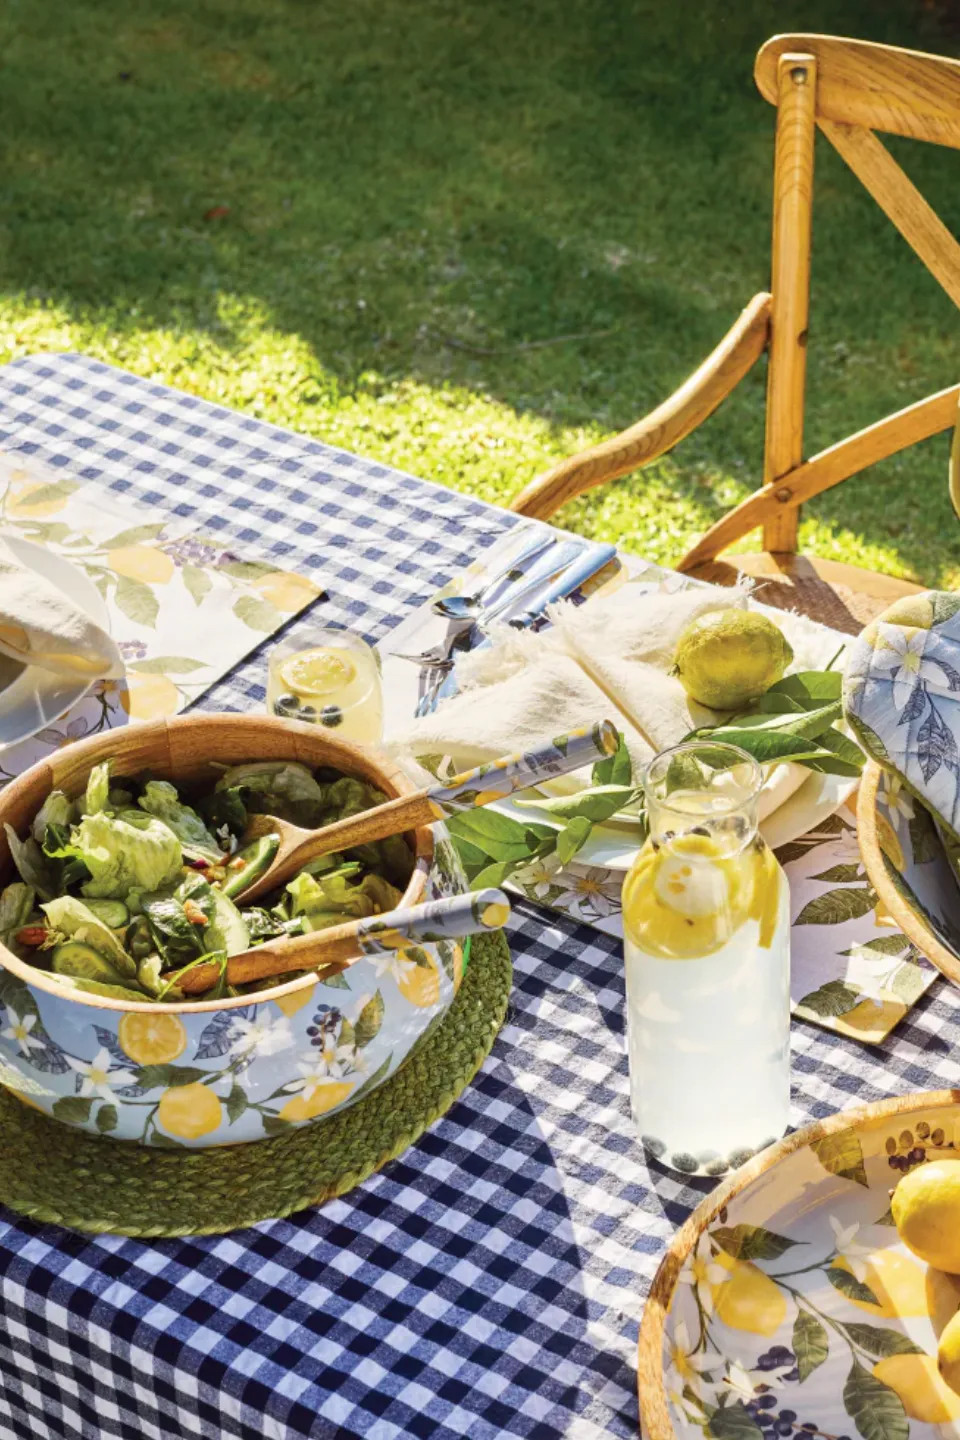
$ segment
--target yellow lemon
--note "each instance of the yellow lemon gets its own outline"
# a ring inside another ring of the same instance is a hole
[[[877,1298],[878,1304],[870,1303],[846,1297],[847,1302],[869,1314],[887,1318],[927,1316],[928,1312],[925,1271],[911,1258],[895,1250],[880,1250],[871,1255],[866,1263],[863,1282]],[[843,1256],[835,1262],[837,1267],[851,1273],[849,1264]]]
[[[428,965],[414,964],[398,979],[398,987],[404,998],[417,1007],[430,1007],[439,1001],[440,987],[439,969],[432,958],[428,956]],[[402,957],[405,952],[399,952]]]
[[[254,587],[261,595],[278,609],[286,613],[295,613],[311,603],[320,593],[320,587],[306,577],[295,574],[278,572],[267,575],[255,582]]]
[[[935,1160],[917,1167],[902,1177],[894,1192],[891,1209],[900,1238],[911,1251],[929,1265],[952,1274],[960,1274],[960,1165],[957,1160]]]
[[[132,545],[109,551],[107,557],[107,565],[118,574],[150,584],[168,584],[175,570],[174,562],[167,553],[156,548],[142,545]]]
[[[118,1039],[120,1047],[129,1058],[141,1065],[172,1063],[183,1053],[187,1043],[187,1032],[181,1020],[175,1015],[165,1013],[131,1012],[122,1016],[118,1028]]]
[[[960,1314],[955,1314],[945,1327],[939,1341],[938,1350],[938,1366],[940,1374],[955,1394],[960,1388]],[[960,1401],[960,1394],[956,1397]]]
[[[344,1081],[332,1081],[318,1085],[309,1096],[299,1095],[287,1102],[279,1112],[279,1119],[292,1123],[297,1123],[312,1119],[337,1107],[348,1097],[353,1088],[353,1083]]]
[[[463,978],[463,948],[459,943],[453,943],[453,985],[455,994],[458,991]]]
[[[927,1271],[926,1287],[928,1310],[935,1335],[939,1337],[960,1309],[960,1276],[954,1276],[930,1266]]]
[[[508,906],[500,903],[492,903],[484,907],[480,917],[484,926],[491,928],[498,928],[505,925],[510,915],[510,910]]]
[[[735,709],[758,697],[781,679],[793,657],[792,648],[777,625],[761,613],[731,607],[697,616],[681,633],[674,656],[675,672],[687,694],[705,706],[720,710]]]
[[[144,720],[175,714],[179,703],[179,694],[175,685],[168,676],[144,674],[129,669],[126,678],[127,688],[120,693],[120,700],[123,708],[134,720]]]
[[[324,696],[340,692],[355,678],[356,669],[352,661],[343,651],[325,647],[318,647],[293,656],[280,667],[280,677],[288,690],[299,696]]]
[[[838,1024],[842,1027],[848,1028],[864,1040],[868,1042],[878,1043],[883,1040],[891,1028],[905,1015],[907,1008],[904,1002],[895,996],[881,991],[881,997],[878,1004],[871,999],[864,1000],[838,1018]]]
[[[275,997],[274,1002],[284,1015],[291,1017],[302,1009],[312,999],[316,984],[306,986],[282,996]]]
[[[876,813],[877,836],[879,845],[883,854],[887,856],[898,872],[903,873],[906,867],[906,861],[902,847],[898,837],[892,826],[885,816]]]
[[[32,481],[18,486],[8,495],[6,503],[6,512],[9,516],[19,518],[43,518],[57,513],[63,509],[67,502],[67,497],[52,498],[31,503],[31,496],[42,490],[47,490],[47,481]]]
[[[159,1101],[157,1117],[160,1126],[171,1135],[186,1139],[195,1139],[210,1133],[220,1126],[222,1115],[221,1102],[211,1089],[198,1081],[184,1086],[167,1088]]]
[[[938,1372],[936,1359],[928,1355],[907,1354],[890,1356],[879,1361],[873,1368],[874,1376],[898,1395],[909,1418],[930,1424],[943,1424],[960,1417],[960,1397],[946,1382]]]
[[[783,1323],[786,1316],[786,1298],[774,1282],[752,1262],[735,1260],[725,1255],[716,1258],[730,1271],[729,1279],[719,1284],[713,1292],[716,1312],[721,1321],[731,1328],[768,1337],[773,1336]]]

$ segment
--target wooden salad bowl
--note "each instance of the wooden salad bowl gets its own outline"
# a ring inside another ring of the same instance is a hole
[[[864,767],[857,800],[857,836],[866,874],[880,901],[881,911],[950,981],[960,986],[960,890],[943,847],[925,810],[905,792],[892,790],[880,765],[869,759]]]
[[[463,949],[458,940],[442,940],[383,955],[362,957],[326,983],[310,972],[267,990],[228,999],[167,1003],[73,991],[0,946],[0,1000],[8,1020],[0,1032],[0,1083],[50,1116],[90,1132],[149,1145],[199,1147],[257,1140],[341,1110],[394,1073],[427,1028],[450,1006],[463,971]],[[40,761],[0,791],[0,884],[16,879],[3,826],[9,823],[22,838],[52,788],[79,796],[93,767],[110,758],[113,778],[149,771],[155,778],[188,783],[217,778],[225,767],[246,761],[292,760],[314,768],[327,765],[371,783],[392,799],[415,793],[416,784],[385,754],[332,739],[323,728],[259,715],[195,714],[136,725],[78,742]],[[406,908],[467,890],[458,857],[441,822],[406,834],[413,868],[399,908]]]

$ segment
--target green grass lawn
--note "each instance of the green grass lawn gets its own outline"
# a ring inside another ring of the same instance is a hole
[[[697,365],[768,276],[773,113],[752,83],[753,54],[768,34],[793,28],[843,33],[957,54],[960,47],[922,0],[681,0],[121,0],[10,0],[0,13],[0,55],[5,79],[0,220],[0,360],[43,350],[73,348],[490,500],[505,502],[542,468],[639,418]],[[823,140],[818,142],[807,453],[960,377],[956,310]],[[719,414],[664,462],[567,507],[560,521],[668,562],[759,480],[765,380],[760,366]],[[807,509],[802,543],[823,554],[960,585],[960,528],[946,496],[947,437],[937,438],[834,490]],[[960,232],[959,155],[936,147],[890,143],[954,232]],[[586,337],[530,350],[521,346],[572,334]]]

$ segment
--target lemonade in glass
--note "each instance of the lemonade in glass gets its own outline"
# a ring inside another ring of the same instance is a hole
[[[363,639],[346,631],[328,629],[311,632],[305,641],[288,641],[275,647],[270,656],[267,689],[267,706],[270,713],[286,718],[322,725],[336,737],[356,743],[377,743],[382,736],[383,712],[380,672],[376,654]]]
[[[632,1109],[643,1145],[664,1164],[687,1174],[721,1175],[784,1133],[789,1112],[790,930],[788,880],[757,830],[757,799],[763,775],[753,758],[737,747],[703,742],[674,747],[655,758],[644,776],[650,834],[624,881],[623,896],[629,1066]]]

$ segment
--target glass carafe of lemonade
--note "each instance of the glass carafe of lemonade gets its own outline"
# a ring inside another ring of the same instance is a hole
[[[629,1066],[632,1109],[643,1145],[663,1163],[686,1174],[722,1175],[783,1134],[789,1109],[789,899],[787,878],[757,829],[757,806],[762,777],[758,764],[740,748],[706,742],[677,746],[656,757],[644,775],[650,835],[624,882],[623,897]]]
[[[362,638],[347,631],[331,629],[313,629],[300,640],[290,640],[276,645],[270,653],[267,690],[268,711],[284,718],[316,723],[325,727],[337,738],[358,743],[377,743],[382,736],[383,716],[381,680],[376,654]]]

